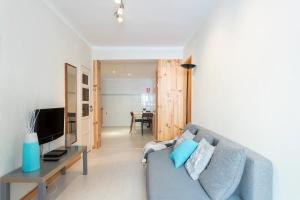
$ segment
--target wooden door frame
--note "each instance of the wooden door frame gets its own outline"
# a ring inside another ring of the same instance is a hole
[[[76,92],[76,112],[76,131],[77,129],[76,136],[76,141],[73,141],[72,144],[76,143],[78,140],[78,98],[77,100],[78,94],[77,88],[78,82],[77,72],[78,68],[77,67],[68,63],[65,63],[64,68],[65,78],[64,76],[65,90],[64,94],[65,96],[65,100],[64,105],[65,103],[64,116],[64,123],[65,139],[67,139],[67,134],[69,134],[68,125],[68,67],[74,67],[72,68],[76,69],[76,84],[75,88]]]
[[[93,118],[93,139],[94,137],[93,144],[93,149],[97,149],[101,147],[101,135],[102,125],[102,121],[103,115],[102,117],[102,112],[99,112],[99,107],[98,103],[97,98],[101,98],[101,94],[99,94],[97,93],[101,91],[101,85],[100,87],[99,82],[101,82],[101,61],[99,60],[93,60],[93,105],[94,109]],[[99,89],[100,89],[100,91],[96,91]]]
[[[186,69],[186,82],[187,86],[184,88],[188,88],[185,90],[185,94],[186,100],[187,105],[185,109],[185,114],[186,124],[191,123],[192,119],[192,69],[188,69],[187,71]],[[192,64],[192,56],[189,56],[184,62],[184,64]]]

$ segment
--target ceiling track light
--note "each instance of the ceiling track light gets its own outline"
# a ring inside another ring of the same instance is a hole
[[[118,15],[123,15],[124,13],[124,6],[122,3],[117,9],[117,11],[116,11]]]
[[[115,3],[118,4],[117,10],[115,11],[114,15],[116,16],[117,20],[119,23],[123,23],[124,19],[123,17],[124,11],[124,5],[122,0],[115,0]]]
[[[121,23],[124,21],[123,17],[120,15],[116,15],[117,19],[118,22]]]
[[[122,0],[115,0],[116,5],[117,4],[121,4],[122,2]]]

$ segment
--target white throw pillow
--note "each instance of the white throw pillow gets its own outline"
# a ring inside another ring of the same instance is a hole
[[[185,141],[183,140],[189,139],[191,140],[196,136],[193,134],[188,130],[186,130],[183,134],[176,139],[176,144],[175,142],[174,148],[175,148],[179,145]]]
[[[190,157],[185,164],[185,167],[189,174],[193,180],[197,180],[199,177],[202,171],[205,169],[209,162],[213,154],[215,147],[211,145],[204,139],[202,139],[199,143],[197,148]]]

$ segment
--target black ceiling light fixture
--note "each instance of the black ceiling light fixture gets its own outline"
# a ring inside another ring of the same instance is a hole
[[[186,69],[191,69],[197,66],[194,64],[182,64],[181,66]]]

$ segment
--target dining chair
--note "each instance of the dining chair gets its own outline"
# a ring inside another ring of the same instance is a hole
[[[143,136],[143,130],[144,132],[143,127],[144,123],[148,123],[148,126],[146,127],[150,128],[152,125],[153,113],[149,112],[143,112],[142,115],[141,124],[142,134]]]
[[[132,132],[136,132],[135,125],[136,122],[140,122],[142,125],[143,119],[141,118],[136,119],[133,112],[132,111],[130,112],[131,118],[131,122],[129,134],[134,133]]]

